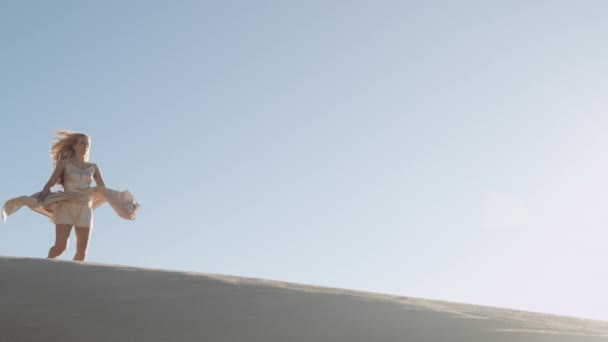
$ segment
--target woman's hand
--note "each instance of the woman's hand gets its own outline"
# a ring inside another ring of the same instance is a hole
[[[41,203],[48,194],[49,192],[48,190],[44,190],[40,192],[37,197],[36,196],[38,202]]]
[[[93,188],[93,192],[101,192],[104,188],[105,190],[105,185],[99,185],[94,187]]]

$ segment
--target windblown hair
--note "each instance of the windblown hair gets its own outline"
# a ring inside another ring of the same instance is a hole
[[[57,130],[57,135],[51,148],[50,153],[53,164],[53,167],[56,167],[61,160],[69,158],[75,156],[75,151],[72,146],[77,142],[79,138],[84,137],[90,141],[90,137],[85,134],[81,133],[64,130]],[[63,177],[60,177],[57,184],[63,185]],[[85,161],[88,161],[89,156],[87,151],[84,157]]]

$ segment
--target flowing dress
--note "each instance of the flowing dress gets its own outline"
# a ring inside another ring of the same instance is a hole
[[[36,200],[39,192],[35,193],[30,196],[21,196],[8,200],[3,207],[2,214],[3,221],[6,222],[6,218],[24,206],[28,207],[35,212],[41,214],[50,218],[52,223],[65,223],[63,209],[69,205],[84,206],[91,211],[90,221],[92,221],[92,211],[107,202],[120,217],[129,220],[134,220],[140,205],[134,201],[133,195],[128,191],[119,191],[100,186],[90,187],[95,170],[93,166],[83,169],[79,168],[67,161],[63,176],[63,191],[51,192],[41,201]]]

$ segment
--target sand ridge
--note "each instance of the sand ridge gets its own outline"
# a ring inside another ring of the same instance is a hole
[[[223,275],[148,269],[127,266],[40,259],[0,257],[0,342],[61,341],[67,342],[110,341],[345,341],[353,342],[364,341],[490,341],[505,342],[562,341],[567,342],[608,341],[608,322],[597,321],[456,303],[292,283],[270,280]]]

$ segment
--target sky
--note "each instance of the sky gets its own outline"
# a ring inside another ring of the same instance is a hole
[[[9,1],[0,1],[0,145],[3,149],[0,201],[40,191],[52,173],[49,150],[57,128],[78,131],[91,135],[91,161],[97,163],[108,188],[131,191],[142,206],[135,221],[122,220],[107,205],[97,209],[87,260],[92,262],[260,278],[608,320],[608,154],[608,106],[605,98],[608,87],[608,3],[601,1],[269,1]],[[0,256],[44,258],[54,241],[54,228],[48,219],[25,208],[10,216],[0,231]],[[75,251],[75,235],[60,259],[71,260]]]

